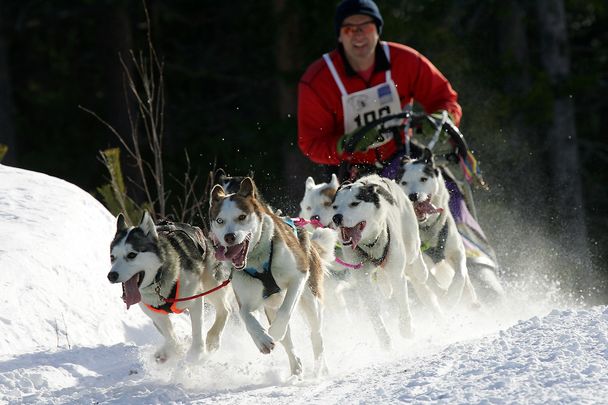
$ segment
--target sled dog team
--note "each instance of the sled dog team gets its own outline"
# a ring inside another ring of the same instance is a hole
[[[412,337],[414,330],[407,287],[409,282],[420,303],[430,310],[437,322],[444,320],[444,312],[460,305],[479,306],[477,298],[467,272],[464,247],[448,208],[448,194],[439,170],[435,167],[431,153],[427,150],[419,160],[403,160],[397,182],[373,174],[340,186],[335,174],[329,183],[316,184],[312,178],[307,178],[298,221],[284,216],[268,206],[261,198],[251,177],[231,178],[218,175],[209,200],[209,235],[187,224],[155,223],[146,212],[137,226],[128,226],[121,213],[117,219],[117,230],[111,245],[111,269],[107,277],[111,283],[122,283],[123,299],[128,307],[138,303],[164,337],[164,342],[155,354],[156,361],[162,362],[179,353],[179,345],[168,314],[188,311],[192,328],[192,343],[187,356],[195,360],[206,352],[219,349],[222,333],[234,299],[242,320],[256,347],[263,353],[270,353],[280,342],[288,355],[291,375],[300,375],[303,370],[301,361],[294,350],[290,322],[297,306],[307,322],[315,360],[314,375],[327,374],[324,352],[323,319],[324,309],[348,311],[354,299],[365,309],[382,346],[388,349],[392,344],[391,335],[382,318],[381,305],[386,304],[397,307],[399,331],[403,337]],[[203,296],[206,292],[205,298],[215,307],[216,318],[205,339],[202,335],[203,315]]]

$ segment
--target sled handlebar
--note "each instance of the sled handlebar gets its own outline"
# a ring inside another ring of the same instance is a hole
[[[384,132],[399,131],[408,128],[413,128],[420,127],[424,121],[430,122],[432,126],[438,130],[446,132],[453,141],[455,145],[455,152],[463,158],[466,158],[468,147],[463,135],[449,117],[442,120],[435,120],[432,116],[422,113],[416,113],[412,111],[403,111],[399,113],[383,116],[378,119],[368,123],[356,130],[352,137],[344,144],[344,150],[348,153],[353,153],[357,144],[367,132],[377,127],[380,127],[379,132]],[[401,123],[397,125],[393,124],[385,127],[384,124],[395,119],[402,119]]]

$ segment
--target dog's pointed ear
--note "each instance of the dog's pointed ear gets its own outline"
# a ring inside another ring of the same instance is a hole
[[[117,227],[117,233],[125,230],[128,229],[128,225],[127,227],[125,216],[121,213],[120,212],[117,218],[117,224],[116,229]]]
[[[315,186],[315,182],[313,178],[310,176],[306,179],[305,186],[306,190],[310,190],[311,189]]]
[[[153,238],[158,238],[158,234],[156,230],[156,226],[152,218],[148,212],[149,211],[144,211],[140,223],[138,227],[143,231],[145,235],[155,237]]]
[[[335,173],[332,173],[331,179],[330,182],[330,186],[335,189],[337,189],[339,186],[339,182],[337,177]]]
[[[422,159],[425,163],[426,164],[430,166],[434,166],[434,160],[433,155],[430,149],[429,148],[425,148],[423,152]]]
[[[412,160],[410,156],[406,155],[405,155],[401,157],[400,164],[403,165],[410,163]]]
[[[217,202],[226,196],[226,195],[225,191],[221,185],[217,184],[212,188],[209,204],[211,205],[215,202]]]
[[[213,177],[214,181],[214,184],[219,184],[226,175],[225,171],[221,168],[217,168],[219,169],[216,169]]]
[[[250,177],[246,177],[241,181],[240,185],[239,190],[237,194],[242,197],[249,197],[256,198],[255,191],[255,186],[252,179]]]

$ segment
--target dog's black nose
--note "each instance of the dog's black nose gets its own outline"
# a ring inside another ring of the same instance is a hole
[[[409,201],[416,202],[418,199],[418,194],[416,193],[412,193],[408,195],[408,198],[411,200]]]
[[[119,275],[117,272],[113,271],[110,271],[107,276],[108,280],[112,283],[115,283],[118,279]]]
[[[314,215],[310,217],[310,220],[315,221],[320,221],[320,216],[318,215]]]
[[[235,242],[236,238],[234,233],[226,233],[224,237],[225,242],[231,245],[232,244]]]
[[[343,215],[341,214],[337,214],[332,217],[333,222],[338,226],[340,226],[343,220]]]

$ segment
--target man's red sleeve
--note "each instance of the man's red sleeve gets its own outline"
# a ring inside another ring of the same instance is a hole
[[[412,84],[413,94],[413,98],[421,104],[424,108],[426,113],[432,113],[441,110],[447,110],[453,118],[455,124],[458,125],[462,115],[462,110],[457,100],[458,94],[443,75],[427,58],[418,53],[417,70]]]
[[[335,116],[333,111],[318,95],[307,83],[300,82],[298,88],[299,93],[298,98],[298,145],[303,154],[313,161],[320,164],[331,164],[335,165],[339,164],[341,160],[337,152],[336,147],[339,138],[341,134],[336,133],[336,129]]]

